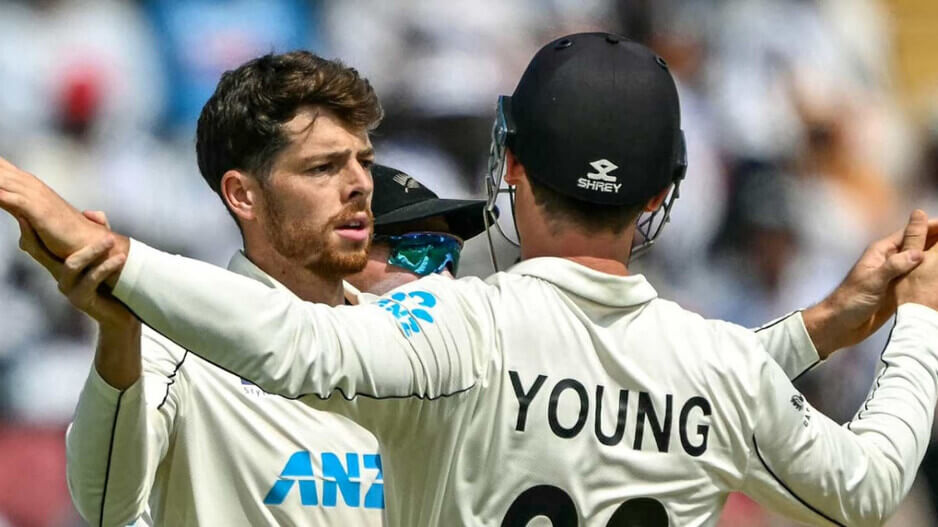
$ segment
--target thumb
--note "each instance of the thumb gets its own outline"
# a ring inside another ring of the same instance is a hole
[[[879,278],[884,285],[896,278],[905,274],[911,271],[920,264],[923,259],[924,255],[922,251],[917,249],[913,249],[891,255],[880,268],[877,272]]]
[[[110,226],[106,214],[102,211],[98,211],[86,210],[82,212],[84,216],[92,221],[109,229],[110,231]]]
[[[917,209],[910,214],[909,222],[905,229],[902,243],[901,252],[912,250],[924,250],[928,231],[928,218],[924,211]]]

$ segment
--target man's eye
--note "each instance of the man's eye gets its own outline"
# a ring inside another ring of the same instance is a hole
[[[307,171],[311,173],[322,174],[330,172],[332,169],[332,164],[330,163],[315,166]]]
[[[361,159],[360,164],[364,169],[369,170],[373,167],[375,161],[371,160],[362,160]]]

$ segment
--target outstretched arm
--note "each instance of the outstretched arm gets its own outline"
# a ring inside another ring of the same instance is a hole
[[[923,259],[923,249],[930,249],[938,236],[938,220],[929,221],[923,212],[914,211],[905,227],[875,242],[868,247],[842,282],[828,297],[803,312],[805,323],[822,359],[835,351],[861,342],[877,330],[895,314],[897,305],[895,291],[897,280],[917,267]]]
[[[839,286],[826,298],[814,306],[790,314],[770,322],[755,330],[765,349],[791,380],[796,379],[836,351],[856,344],[864,340],[883,325],[896,312],[895,287],[896,280],[916,267],[921,261],[922,251],[913,248],[916,242],[925,239],[925,247],[930,249],[938,235],[938,220],[927,221],[913,214],[905,228],[873,243],[867,248]]]
[[[447,303],[424,291],[411,291],[406,298],[394,299],[386,306],[363,306],[336,309],[305,303],[293,296],[275,291],[252,280],[200,262],[164,254],[140,244],[135,265],[129,240],[84,217],[37,178],[0,159],[0,206],[31,226],[42,243],[56,258],[76,260],[73,255],[82,254],[83,248],[99,243],[109,247],[107,259],[116,258],[120,264],[105,281],[113,288],[113,294],[145,322],[187,348],[273,392],[293,397],[313,393],[328,397],[337,388],[351,394],[433,397],[437,394],[464,389],[474,375],[469,351],[474,326],[465,320],[472,303],[463,301],[458,293]],[[460,289],[453,281],[437,281],[440,288]],[[444,318],[430,312],[460,311]]]
[[[815,411],[782,376],[777,367],[767,361],[753,376],[761,388],[750,404],[756,409],[748,473],[742,489],[758,499],[804,520],[845,525],[879,525],[889,517],[909,490],[929,440],[938,390],[938,249],[934,246],[925,252],[918,267],[897,282],[895,292],[899,307],[896,322],[869,397],[852,421],[843,428]],[[918,250],[925,244],[925,236],[912,235],[904,247]],[[910,223],[923,227],[919,232],[924,233],[925,215],[917,210]]]

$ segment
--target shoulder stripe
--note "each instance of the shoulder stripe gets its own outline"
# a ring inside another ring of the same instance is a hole
[[[808,503],[794,492],[768,465],[759,450],[755,435],[753,434],[752,438],[754,449],[761,463],[773,478],[799,502],[807,508],[828,521],[840,527],[845,527],[844,525],[827,515]]]

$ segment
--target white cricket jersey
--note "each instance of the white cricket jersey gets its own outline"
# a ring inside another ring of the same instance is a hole
[[[843,428],[810,407],[769,354],[758,334],[728,323],[708,320],[660,298],[642,276],[613,277],[556,257],[531,259],[486,280],[428,277],[398,289],[371,305],[330,307],[308,303],[203,263],[165,254],[134,242],[114,293],[147,322],[210,361],[253,380],[262,387],[350,417],[372,431],[379,440],[384,460],[388,523],[395,526],[522,525],[536,516],[549,516],[555,525],[627,525],[629,519],[647,526],[715,525],[728,492],[738,490],[789,516],[815,524],[880,525],[908,492],[928,442],[938,383],[938,313],[921,305],[902,304],[871,394],[856,417]]]
[[[117,526],[134,522],[147,525],[261,526],[272,525],[319,526],[377,526],[383,524],[383,473],[376,440],[371,434],[345,417],[313,409],[303,403],[263,392],[259,387],[194,355],[144,325],[141,345],[143,376],[124,392],[109,386],[92,367],[67,436],[67,470],[69,487],[76,507],[90,525]],[[229,268],[263,287],[289,295],[293,294],[250,262],[240,251],[232,259]],[[230,327],[238,322],[218,319]]]

